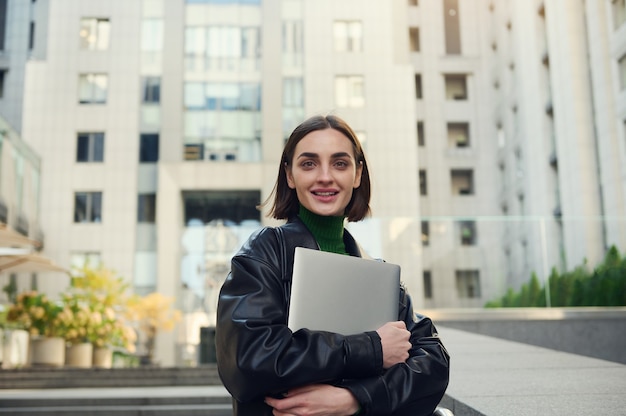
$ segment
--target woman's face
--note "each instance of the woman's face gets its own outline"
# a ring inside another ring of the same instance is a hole
[[[350,201],[354,189],[360,187],[362,168],[362,164],[356,162],[351,141],[339,131],[328,128],[323,130],[313,131],[300,140],[296,146],[291,166],[287,167],[286,171],[288,184],[291,189],[295,189],[299,202],[310,211],[316,214],[326,216],[340,216],[344,215],[346,207]]]

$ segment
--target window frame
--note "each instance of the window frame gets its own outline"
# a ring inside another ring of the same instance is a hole
[[[77,224],[102,223],[102,209],[103,193],[100,191],[74,191],[74,209],[73,213],[74,217],[74,223]],[[79,210],[79,196],[85,196],[83,217],[82,220]]]

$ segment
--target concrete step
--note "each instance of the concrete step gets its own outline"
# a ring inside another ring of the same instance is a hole
[[[232,406],[230,396],[222,386],[162,386],[160,387],[78,388],[52,389],[8,389],[0,391],[0,415],[39,416],[76,415],[87,416],[91,415],[98,416],[110,415],[119,416],[144,416],[148,415],[161,416],[193,416],[197,415],[212,416],[232,415]]]
[[[59,388],[110,387],[170,386],[221,385],[215,364],[208,364],[197,367],[153,367],[149,366],[133,368],[117,368],[105,369],[91,368],[87,369],[69,368],[32,367],[15,369],[0,369],[0,389],[36,389]]]

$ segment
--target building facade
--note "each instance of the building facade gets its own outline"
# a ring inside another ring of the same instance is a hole
[[[159,344],[160,355],[174,363],[193,356],[200,326],[212,324],[216,293],[228,270],[228,259],[252,230],[272,222],[254,207],[271,193],[285,139],[299,122],[313,114],[337,113],[351,124],[364,143],[373,177],[372,219],[348,226],[371,254],[402,265],[403,278],[418,307],[478,307],[527,281],[533,271],[544,279],[552,266],[564,270],[583,262],[597,263],[611,244],[625,247],[626,161],[623,94],[626,42],[624,1],[594,0],[438,0],[112,0],[108,1],[50,0],[0,0],[0,20],[5,34],[0,66],[4,81],[0,112],[41,156],[41,222],[46,234],[46,254],[64,266],[97,259],[129,279],[137,293],[156,291],[175,296],[186,317],[175,343],[165,337]],[[50,281],[47,290],[53,292],[63,286]]]

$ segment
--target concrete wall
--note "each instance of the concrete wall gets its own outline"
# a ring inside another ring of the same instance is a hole
[[[512,309],[440,311],[425,312],[438,325],[493,337],[520,342],[560,351],[626,364],[626,308],[553,308],[549,309],[529,308]]]

